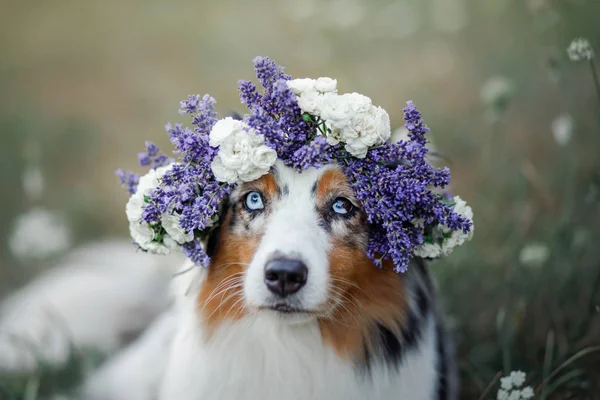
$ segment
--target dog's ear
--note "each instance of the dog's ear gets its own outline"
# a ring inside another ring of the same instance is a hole
[[[218,214],[219,216],[219,222],[209,231],[207,236],[205,239],[205,247],[207,255],[211,258],[217,253],[221,237],[224,221],[228,212],[230,208],[229,197],[226,197],[221,203]]]

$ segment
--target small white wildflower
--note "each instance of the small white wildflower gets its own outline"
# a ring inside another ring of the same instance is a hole
[[[508,377],[502,377],[500,380],[500,384],[502,389],[507,390],[507,391],[512,389],[513,388],[513,384],[512,380],[510,376],[506,376]]]
[[[588,40],[583,38],[577,38],[572,41],[567,49],[567,53],[571,61],[592,60],[595,55],[593,50]]]
[[[45,187],[45,183],[43,175],[40,168],[35,165],[30,165],[23,170],[22,181],[23,187],[26,197],[31,200],[36,200],[40,198],[43,192]]]
[[[521,387],[524,383],[526,378],[526,374],[524,372],[520,371],[515,371],[511,372],[510,377],[515,387]]]
[[[516,389],[518,390],[514,390],[509,394],[508,399],[509,400],[519,400],[521,399],[521,395],[520,390]]]
[[[519,260],[522,265],[533,268],[537,268],[543,265],[548,259],[550,255],[550,251],[547,245],[543,243],[534,242],[527,245],[523,247],[519,254]]]
[[[40,260],[64,251],[70,247],[71,243],[71,232],[66,222],[62,216],[52,211],[40,208],[34,208],[18,216],[15,220],[13,230],[9,239],[9,246],[12,252],[18,259],[25,260]]]
[[[504,107],[512,97],[514,93],[514,83],[509,79],[502,76],[497,76],[489,79],[483,86],[481,90],[481,96],[485,104],[493,108]]]
[[[298,79],[288,80],[287,83],[288,86],[293,93],[297,95],[301,95],[305,92],[312,91],[316,91],[315,87],[316,81],[310,78],[300,78]]]
[[[276,160],[277,156],[275,151],[264,144],[264,137],[253,130],[241,125],[231,126],[235,131],[223,139],[219,145],[219,151],[212,164],[211,167],[216,179],[219,181],[233,184],[240,180],[246,182],[252,181],[267,173]]]
[[[523,388],[521,392],[521,395],[522,399],[526,400],[531,399],[534,397],[534,392],[532,388],[528,386],[524,388]]]
[[[497,394],[497,400],[508,400],[509,392],[503,389],[500,389]]]
[[[327,77],[321,77],[316,80],[314,87],[317,91],[322,93],[333,92],[337,92],[337,81],[338,80]]]
[[[551,128],[552,133],[556,142],[561,146],[567,145],[570,141],[573,135],[575,123],[573,117],[569,114],[562,114],[552,121]]]
[[[528,386],[521,388],[525,382],[526,378],[526,374],[521,371],[513,371],[508,376],[500,378],[500,388],[497,393],[497,400],[527,400],[533,398],[534,392],[532,388]]]

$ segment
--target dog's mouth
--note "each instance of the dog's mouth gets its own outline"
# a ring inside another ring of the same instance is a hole
[[[302,308],[283,303],[279,303],[268,306],[259,307],[262,309],[275,311],[284,314],[312,314],[313,312],[309,310]]]

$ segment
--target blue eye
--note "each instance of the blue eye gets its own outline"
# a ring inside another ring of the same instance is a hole
[[[353,209],[354,207],[353,205],[348,199],[344,198],[336,198],[332,205],[332,209],[335,213],[340,214],[346,214],[350,213]]]
[[[260,210],[264,208],[262,197],[259,192],[255,191],[254,191],[247,194],[245,200],[245,206],[247,210],[251,211],[255,211]]]

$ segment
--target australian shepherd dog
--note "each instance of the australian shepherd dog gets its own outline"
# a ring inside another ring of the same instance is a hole
[[[406,273],[397,274],[388,261],[378,268],[366,254],[370,226],[344,174],[334,165],[299,173],[278,162],[269,173],[255,181],[239,185],[222,206],[221,223],[206,242],[212,264],[206,269],[195,268],[196,283],[185,297],[170,344],[158,390],[160,400],[279,400],[308,399],[355,400],[377,399],[444,400],[456,398],[456,374],[451,348],[437,304],[436,287],[423,261],[415,257]]]

